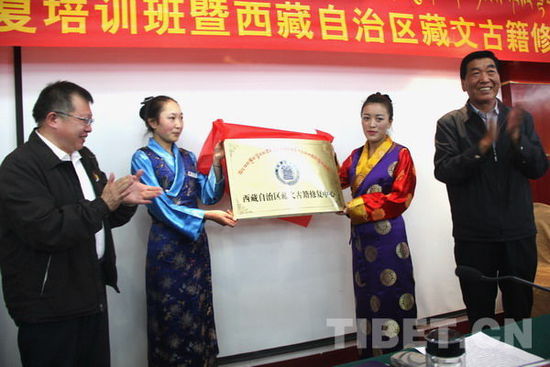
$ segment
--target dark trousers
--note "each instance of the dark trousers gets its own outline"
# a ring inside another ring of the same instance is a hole
[[[105,306],[104,312],[69,320],[32,324],[24,323],[19,326],[18,335],[18,343],[23,367],[110,367],[110,355],[108,321],[108,314]]]
[[[537,262],[537,254],[535,236],[527,238],[501,242],[480,242],[456,240],[454,249],[456,264],[468,266],[477,269],[487,276],[498,276],[513,275],[533,282],[535,277]],[[471,281],[460,280],[461,289],[471,327],[478,319],[495,317],[495,303],[497,294],[497,282]],[[505,318],[511,318],[518,320],[530,317],[533,300],[531,287],[508,280],[498,282],[501,292]]]

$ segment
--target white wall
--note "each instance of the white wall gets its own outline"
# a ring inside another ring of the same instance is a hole
[[[460,90],[457,59],[326,53],[237,50],[46,48],[24,48],[23,55],[25,128],[27,136],[33,126],[31,111],[39,91],[49,82],[61,79],[71,80],[87,88],[94,96],[94,131],[86,143],[97,155],[103,170],[120,176],[128,173],[130,157],[146,140],[144,127],[138,116],[139,102],[148,95],[165,94],[178,99],[184,112],[185,130],[179,144],[198,153],[214,119],[221,118],[228,122],[308,132],[319,129],[335,135],[334,147],[341,161],[355,148],[364,143],[359,116],[361,104],[370,93],[381,91],[393,97],[395,110],[393,136],[396,141],[410,148],[417,170],[418,180],[415,198],[405,217],[415,269],[419,317],[439,314],[463,308],[457,281],[454,275],[450,215],[444,186],[433,178],[433,141],[436,120],[447,111],[462,106],[466,97]],[[350,249],[348,245],[349,224],[344,217],[327,214],[315,216],[307,229],[279,220],[242,220],[234,230],[208,223],[207,228],[211,245],[215,310],[221,357],[333,336],[333,330],[326,326],[326,318],[354,317]],[[144,258],[149,219],[142,207],[129,224],[115,231],[121,294],[109,293],[113,366],[145,366],[145,332]],[[0,308],[0,365],[14,366],[16,334],[4,308]],[[10,80],[11,65],[6,60],[12,49],[2,49],[0,78]],[[11,93],[2,90],[2,110],[13,110]],[[3,131],[10,131],[13,118],[2,120]],[[225,198],[217,207],[226,209],[230,202]],[[3,144],[0,158],[10,151]]]

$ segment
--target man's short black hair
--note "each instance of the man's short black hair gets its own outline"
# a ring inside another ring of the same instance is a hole
[[[489,58],[493,60],[498,71],[499,65],[499,61],[492,51],[485,50],[480,51],[476,51],[469,54],[464,57],[461,62],[460,69],[460,76],[461,80],[465,79],[467,71],[467,66],[472,60],[484,58]]]
[[[41,91],[37,100],[33,108],[33,117],[38,125],[39,126],[49,113],[53,111],[60,111],[68,113],[72,112],[74,108],[72,104],[72,95],[78,95],[90,103],[93,103],[93,99],[90,93],[85,89],[72,82],[66,81],[58,81],[49,84]]]

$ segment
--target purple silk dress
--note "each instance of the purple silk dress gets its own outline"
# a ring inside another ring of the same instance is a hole
[[[399,215],[381,220],[352,225],[351,232],[351,239],[353,259],[354,287],[356,308],[358,344],[362,357],[372,356],[375,349],[382,349],[384,353],[403,348],[403,332],[405,326],[410,330],[415,323],[417,315],[412,264],[407,239],[404,221],[400,213]],[[356,197],[374,192],[391,193],[394,182],[394,172],[400,157],[399,152],[405,148],[395,143],[365,178],[352,196]],[[350,165],[347,172],[351,182],[355,180],[355,170],[363,149],[357,149],[352,153]]]

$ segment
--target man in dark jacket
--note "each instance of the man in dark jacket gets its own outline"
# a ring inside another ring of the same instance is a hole
[[[64,81],[51,84],[42,90],[33,110],[33,114],[38,126],[31,134],[28,141],[7,156],[0,167],[0,265],[5,303],[18,328],[18,345],[24,367],[45,366],[73,367],[78,366],[110,366],[106,293],[105,284],[110,285],[118,291],[114,249],[111,228],[126,224],[136,210],[136,204],[146,203],[160,193],[158,189],[139,183],[139,174],[115,180],[113,174],[108,179],[100,169],[93,153],[84,146],[85,139],[92,130],[93,119],[90,104],[94,102],[89,92],[75,84]]]
[[[469,99],[464,107],[446,114],[438,121],[435,139],[435,177],[447,185],[453,223],[454,248],[456,264],[475,268],[487,276],[499,276],[512,275],[534,281],[537,259],[532,199],[528,179],[535,179],[543,176],[548,167],[548,161],[534,128],[532,116],[524,111],[507,107],[496,98],[500,85],[497,59],[491,51],[477,51],[466,56],[462,61],[460,71],[462,89],[468,93]],[[471,327],[482,318],[495,318],[496,283],[460,280],[460,285]],[[505,316],[517,320],[531,316],[532,292],[530,287],[504,280],[498,284],[501,291]],[[480,322],[477,326],[482,326],[487,322]]]

